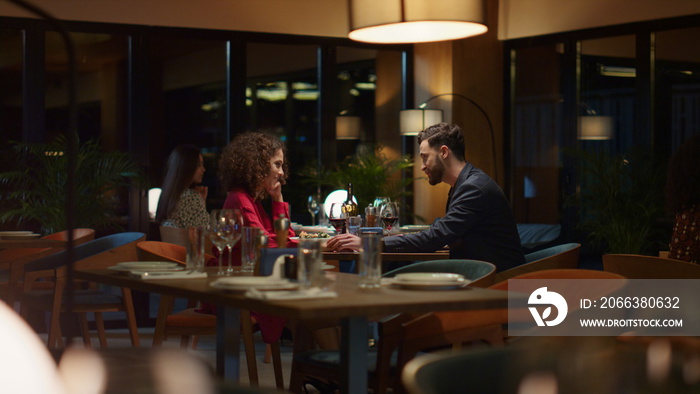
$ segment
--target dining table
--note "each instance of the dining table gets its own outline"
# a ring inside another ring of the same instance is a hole
[[[328,291],[334,292],[338,295],[331,298],[275,300],[248,297],[244,292],[227,290],[210,286],[217,278],[211,270],[206,278],[151,279],[146,280],[117,271],[107,269],[77,270],[74,274],[75,278],[131,289],[199,300],[217,304],[216,371],[226,379],[237,382],[239,378],[240,358],[240,310],[253,310],[298,321],[321,318],[339,319],[341,323],[341,391],[345,393],[366,393],[368,381],[367,372],[367,325],[370,317],[383,316],[404,312],[423,313],[434,311],[505,308],[508,304],[507,292],[466,286],[455,290],[406,290],[390,285],[384,285],[377,289],[360,289],[357,275],[337,272],[325,272],[324,285]]]

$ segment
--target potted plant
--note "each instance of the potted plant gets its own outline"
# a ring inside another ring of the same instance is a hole
[[[40,233],[48,234],[67,229],[65,207],[66,203],[67,159],[65,155],[67,144],[65,136],[61,136],[53,141],[46,143],[16,142],[10,147],[6,163],[10,168],[6,171],[0,172],[0,192],[3,196],[0,205],[0,222],[14,222],[18,225],[31,225],[38,222]],[[137,186],[145,185],[146,177],[129,154],[121,152],[102,152],[97,141],[88,141],[78,145],[75,172],[76,185],[75,196],[76,215],[75,226],[97,229],[120,229],[114,219],[119,203],[119,193],[135,181]]]
[[[624,155],[611,155],[606,152],[579,151],[574,154],[578,161],[578,174],[580,182],[580,192],[575,196],[569,197],[568,204],[576,204],[579,208],[579,221],[577,228],[585,234],[598,252],[605,253],[641,254],[648,253],[655,254],[669,242],[670,226],[665,223],[664,196],[665,166],[647,151],[634,151]]]

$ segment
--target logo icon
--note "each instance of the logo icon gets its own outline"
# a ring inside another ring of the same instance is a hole
[[[558,293],[551,291],[547,291],[547,287],[542,287],[535,290],[530,296],[528,300],[528,305],[550,305],[543,311],[541,317],[536,307],[529,307],[529,309],[538,326],[555,326],[561,323],[566,317],[568,310],[568,306],[565,299]],[[557,307],[557,314],[555,319],[551,320],[546,320],[552,313],[552,306]]]

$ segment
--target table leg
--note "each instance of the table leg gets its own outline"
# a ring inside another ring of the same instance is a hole
[[[366,394],[368,387],[368,373],[367,358],[368,348],[367,325],[367,318],[363,316],[353,316],[341,320],[341,378],[340,380],[341,392],[350,394],[361,393]]]
[[[238,382],[240,377],[240,342],[241,334],[240,311],[235,308],[217,305],[217,325],[216,348],[216,366],[217,374],[230,381],[234,382]]]

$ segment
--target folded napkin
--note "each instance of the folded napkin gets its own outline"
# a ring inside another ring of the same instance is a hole
[[[245,296],[249,298],[272,300],[286,300],[309,299],[331,298],[335,298],[339,295],[335,292],[326,290],[316,287],[303,290],[294,290],[272,291],[262,291],[255,289],[246,290]]]
[[[208,273],[204,272],[199,272],[177,271],[172,272],[164,271],[155,271],[153,272],[131,272],[131,276],[145,280],[177,279],[185,279],[206,278]]]

